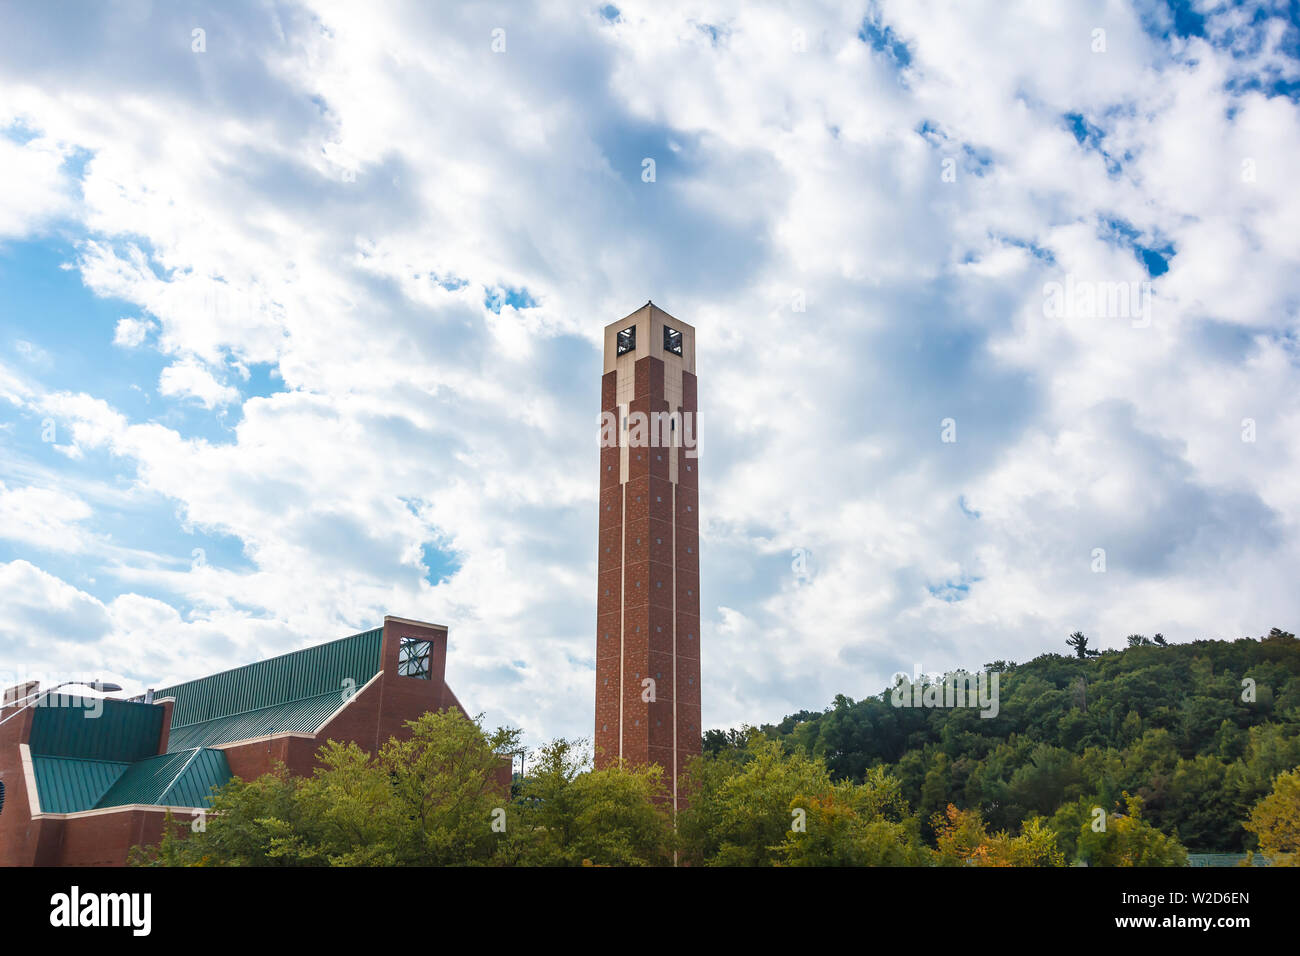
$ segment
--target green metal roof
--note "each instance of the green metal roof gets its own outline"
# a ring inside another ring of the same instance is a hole
[[[175,697],[171,728],[183,727],[210,720],[238,715],[326,694],[342,694],[350,680],[353,689],[359,688],[380,671],[380,650],[384,631],[380,628],[156,691],[155,698]]]
[[[131,762],[157,753],[163,715],[162,709],[151,705],[118,700],[89,698],[58,694],[43,698],[40,705],[33,707],[33,722],[28,743],[33,754],[115,762]]]
[[[132,763],[45,756],[32,756],[41,811],[48,813],[70,813],[99,808],[137,804],[192,807],[207,806],[211,796],[211,788],[229,781],[231,774],[225,754],[219,750],[196,748],[176,753],[155,756]]]
[[[222,785],[230,779],[231,774],[225,754],[220,750],[197,748],[161,755],[132,764],[99,799],[97,806],[104,807],[134,804],[193,807],[203,807],[209,804],[214,786]]]
[[[49,813],[68,813],[91,809],[112,786],[130,767],[131,763],[33,755],[32,760],[41,811]]]
[[[212,746],[278,733],[292,732],[313,733],[345,702],[344,694],[356,691],[379,672],[383,629],[379,628],[154,692],[156,698],[175,697],[168,747],[169,752]]]
[[[172,752],[197,747],[209,747],[273,734],[290,732],[313,733],[344,703],[343,692],[337,691],[286,703],[179,727],[173,726],[169,738],[168,750]]]

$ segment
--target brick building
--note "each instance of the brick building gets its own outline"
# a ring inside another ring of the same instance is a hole
[[[605,328],[600,481],[595,722],[596,767],[622,762],[661,765],[670,781],[674,809],[679,805],[678,777],[688,758],[701,753],[699,547],[698,521],[697,394],[694,329],[650,303]]]
[[[26,683],[5,692],[0,729],[0,865],[124,865],[130,846],[158,841],[167,809],[187,820],[207,805],[210,789],[235,775],[248,780],[267,772],[279,761],[296,773],[310,773],[319,747],[328,739],[355,743],[372,752],[391,737],[405,735],[404,722],[449,706],[464,710],[444,679],[447,648],[447,627],[387,616],[380,628],[169,687],[133,700],[86,698],[48,692],[30,700],[40,686]],[[504,766],[501,783],[508,786],[510,769]]]

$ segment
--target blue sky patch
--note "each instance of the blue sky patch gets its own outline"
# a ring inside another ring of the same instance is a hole
[[[127,349],[112,345],[118,320],[141,316],[136,304],[95,295],[83,284],[79,270],[65,267],[76,261],[76,253],[69,242],[46,240],[0,246],[0,337],[0,355],[17,368],[41,380],[47,388],[94,394],[133,419],[148,419],[157,412],[161,401],[157,393],[159,374],[171,360],[151,348]]]
[[[1155,243],[1143,243],[1140,231],[1124,220],[1116,218],[1105,221],[1101,236],[1119,244],[1126,245],[1131,248],[1139,262],[1143,264],[1151,278],[1156,278],[1168,271],[1170,261],[1177,251],[1171,242]]]
[[[1074,136],[1078,144],[1086,150],[1096,152],[1104,161],[1108,175],[1113,178],[1119,175],[1122,170],[1121,162],[1110,153],[1103,145],[1106,134],[1102,128],[1088,120],[1082,113],[1067,113],[1062,116],[1067,127]],[[1132,158],[1125,154],[1124,159]]]
[[[1038,244],[1034,241],[1013,236],[990,234],[990,237],[1002,244],[1024,249],[1030,253],[1033,257],[1047,264],[1055,264],[1055,257],[1051,250]]]
[[[39,137],[39,132],[26,125],[20,120],[0,129],[0,135],[20,145],[24,145]]]
[[[421,546],[422,564],[425,570],[424,580],[435,586],[442,583],[450,578],[458,572],[462,566],[459,558],[454,551],[442,548],[432,543],[427,543]]]
[[[484,306],[498,315],[504,305],[518,310],[536,308],[538,304],[526,288],[497,287],[485,290]]]
[[[1179,37],[1205,37],[1205,17],[1196,10],[1191,0],[1165,0],[1172,18],[1172,32]]]
[[[725,46],[729,39],[732,31],[729,27],[706,23],[697,23],[695,25],[697,29],[709,39],[710,46],[714,48]]]
[[[951,153],[955,150],[959,150],[963,160],[962,167],[965,171],[981,177],[991,169],[994,161],[992,151],[987,148],[974,146],[968,143],[957,143],[941,128],[935,123],[928,119],[920,123],[915,129],[920,136],[937,149]]]
[[[971,586],[982,578],[962,575],[958,580],[948,580],[939,584],[927,585],[928,592],[933,596],[948,603],[955,603],[966,599],[969,595]]]
[[[897,69],[908,68],[913,57],[906,43],[899,38],[891,26],[884,25],[877,10],[872,12],[862,23],[858,33],[858,39],[870,46],[875,52],[880,53],[893,62]]]

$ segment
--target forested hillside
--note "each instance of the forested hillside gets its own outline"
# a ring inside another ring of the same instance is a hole
[[[1126,650],[1091,651],[1079,635],[1071,635],[1072,655],[1048,653],[1026,663],[991,661],[984,669],[1000,672],[998,713],[986,718],[974,707],[894,707],[889,690],[859,701],[840,695],[825,712],[804,711],[756,730],[789,752],[822,759],[834,779],[862,783],[877,766],[899,781],[902,794],[932,840],[934,818],[949,807],[978,811],[990,829],[1020,832],[1024,822],[1037,815],[1049,819],[1070,855],[1072,838],[1095,805],[1109,809],[1122,804],[1124,792],[1142,798],[1142,818],[1192,851],[1238,851],[1255,847],[1254,836],[1241,827],[1256,803],[1270,792],[1275,776],[1300,765],[1300,640],[1276,628],[1262,639],[1202,640],[1177,645],[1133,635]],[[705,754],[742,759],[753,728],[740,731],[709,731],[705,736]]]

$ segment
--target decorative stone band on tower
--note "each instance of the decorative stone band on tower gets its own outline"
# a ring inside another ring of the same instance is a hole
[[[595,766],[660,764],[670,782],[674,808],[678,807],[678,777],[689,758],[701,753],[697,411],[694,329],[650,303],[605,328],[601,429],[595,735]]]

